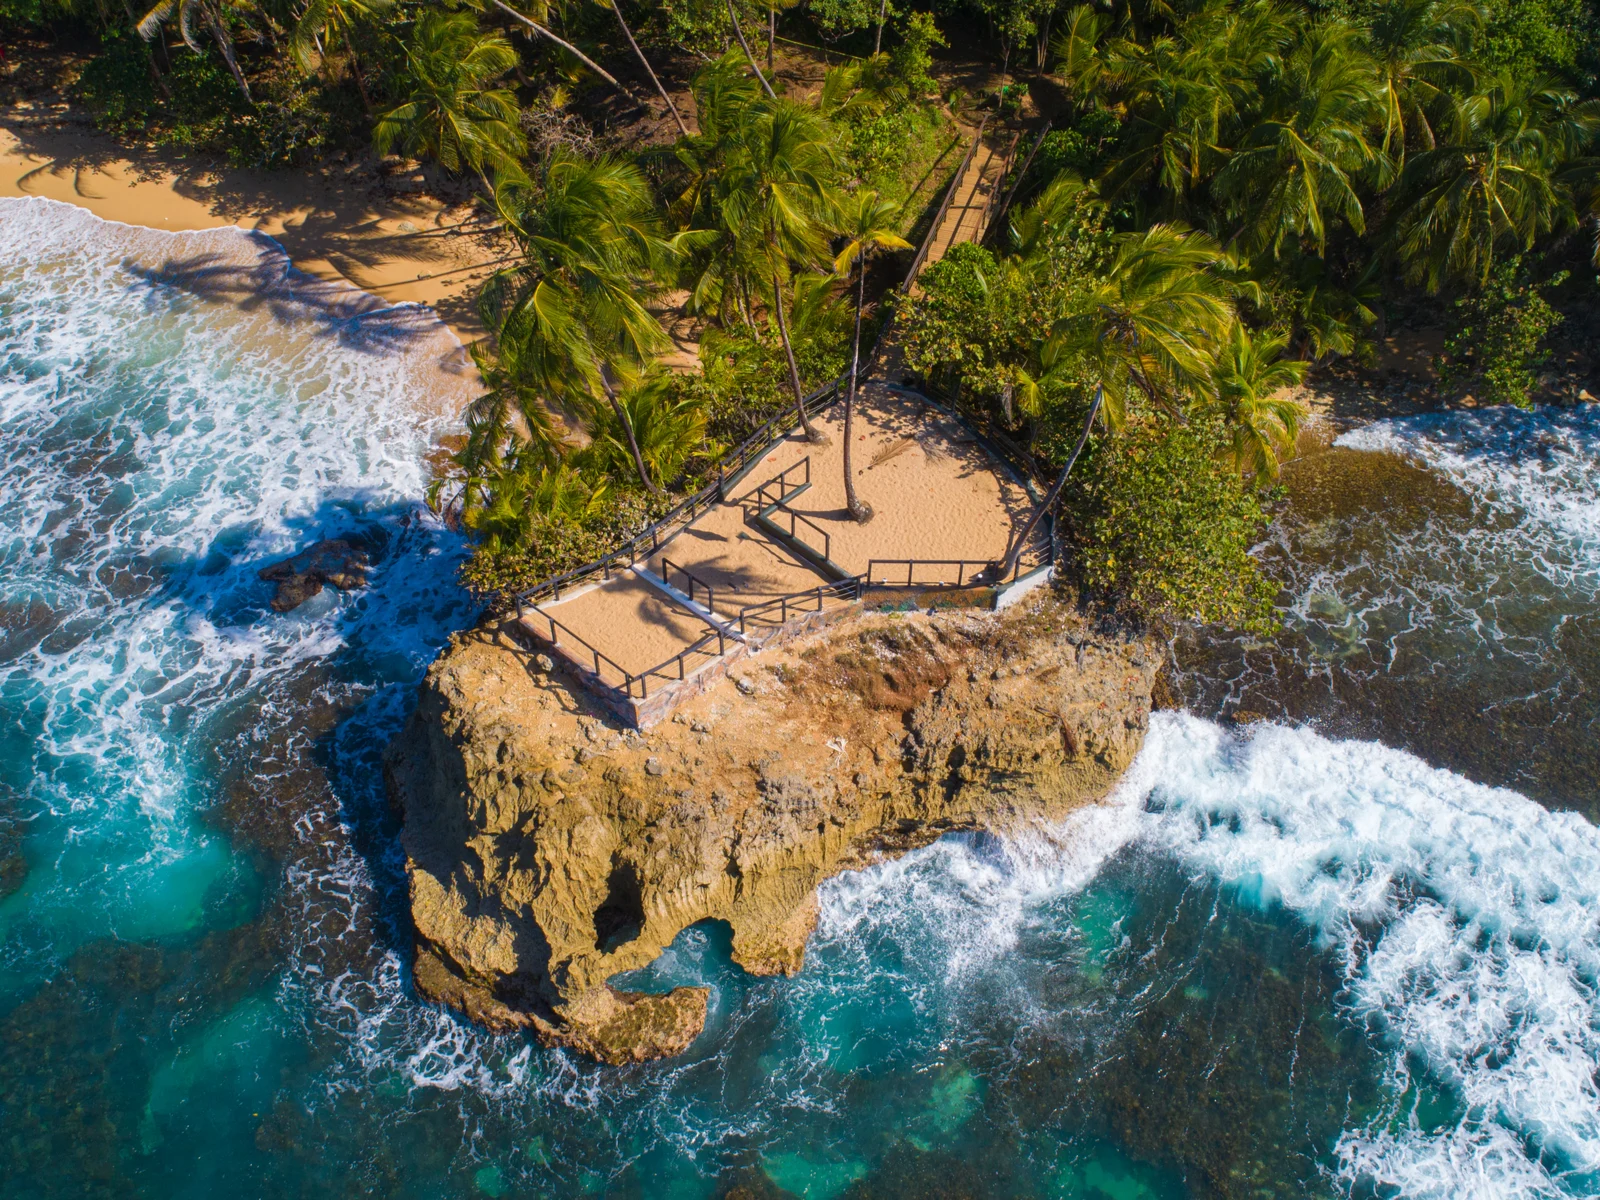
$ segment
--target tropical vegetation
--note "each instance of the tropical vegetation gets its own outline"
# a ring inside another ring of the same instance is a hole
[[[78,38],[88,46],[75,93],[113,134],[219,154],[240,165],[284,167],[362,148],[424,162],[436,186],[473,199],[505,249],[477,304],[487,336],[471,348],[486,387],[430,498],[476,538],[468,582],[500,595],[611,547],[709,477],[726,449],[783,412],[818,438],[802,400],[822,383],[842,380],[846,503],[857,521],[873,515],[851,468],[852,426],[867,353],[891,311],[906,367],[1014,447],[1036,479],[1078,586],[1130,615],[1267,625],[1272,590],[1250,558],[1306,413],[1295,392],[1311,368],[1368,360],[1386,334],[1420,311],[1451,329],[1437,362],[1442,388],[1486,402],[1530,404],[1549,364],[1549,336],[1592,281],[1600,243],[1600,96],[1594,0],[947,0],[929,10],[878,0],[607,0],[562,6],[524,0],[163,0],[152,8],[85,0],[0,0],[0,29]],[[1021,119],[1024,96],[1055,106],[1047,137],[1025,130],[1003,220],[985,243],[958,245],[924,273],[913,297],[892,288],[961,150],[957,121]],[[668,300],[698,323],[699,371],[671,370],[661,314]],[[987,98],[952,86],[939,58],[951,44],[994,64]]]

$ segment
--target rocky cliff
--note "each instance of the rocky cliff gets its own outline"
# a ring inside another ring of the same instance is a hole
[[[707,992],[684,987],[665,995],[629,994],[607,986],[613,974],[648,965],[682,928],[711,917],[731,924],[735,959],[751,973],[794,973],[816,918],[816,888],[832,875],[930,842],[946,832],[1048,821],[1106,794],[1142,744],[1159,655],[1145,643],[1098,635],[1047,594],[1010,612],[868,613],[747,660],[727,679],[645,735],[620,727],[569,681],[500,627],[459,635],[428,671],[414,717],[389,750],[385,777],[401,812],[417,944],[415,979],[422,992],[493,1028],[520,1028],[610,1062],[669,1055],[685,1049],[704,1024]]]

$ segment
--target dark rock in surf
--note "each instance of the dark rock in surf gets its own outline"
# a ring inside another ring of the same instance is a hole
[[[320,593],[325,585],[345,592],[366,586],[369,561],[365,550],[345,540],[325,540],[291,557],[263,568],[257,573],[261,580],[278,584],[271,606],[277,612],[291,611]]]

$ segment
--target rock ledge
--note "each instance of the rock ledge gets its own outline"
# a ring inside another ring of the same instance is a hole
[[[727,679],[645,735],[620,727],[578,686],[547,670],[504,627],[459,634],[428,671],[413,718],[388,751],[384,775],[403,816],[420,992],[491,1028],[524,1030],[612,1063],[676,1054],[689,1045],[705,1023],[707,990],[683,987],[665,995],[632,994],[607,984],[615,974],[649,965],[681,929],[707,918],[730,923],[735,960],[754,974],[794,973],[816,919],[816,888],[830,876],[929,843],[946,832],[1050,822],[1109,791],[1142,744],[1160,654],[1146,643],[1094,635],[1068,608],[1047,594],[1006,613],[869,613],[751,659],[739,686]]]

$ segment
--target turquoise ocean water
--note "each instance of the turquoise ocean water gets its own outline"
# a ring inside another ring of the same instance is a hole
[[[1158,714],[1144,754],[1110,803],[1018,840],[964,836],[827,885],[805,969],[793,979],[751,979],[730,962],[725,928],[692,927],[630,987],[709,981],[715,990],[708,1030],[679,1061],[609,1069],[476,1029],[417,1001],[409,985],[403,878],[379,763],[428,660],[476,611],[452,581],[463,547],[418,507],[428,456],[467,392],[455,343],[429,316],[296,277],[272,242],[235,230],[173,236],[112,225],[47,201],[0,201],[0,1196],[833,1197],[1586,1196],[1600,1194],[1600,834],[1596,828],[1600,420],[1584,413],[1472,414],[1371,426],[1291,473],[1292,510],[1267,551],[1285,574],[1288,631],[1271,644],[1187,637],[1176,645],[1194,715]],[[274,615],[258,567],[327,535],[361,538],[376,562],[371,588]],[[1271,718],[1243,726],[1213,719],[1239,709]]]

